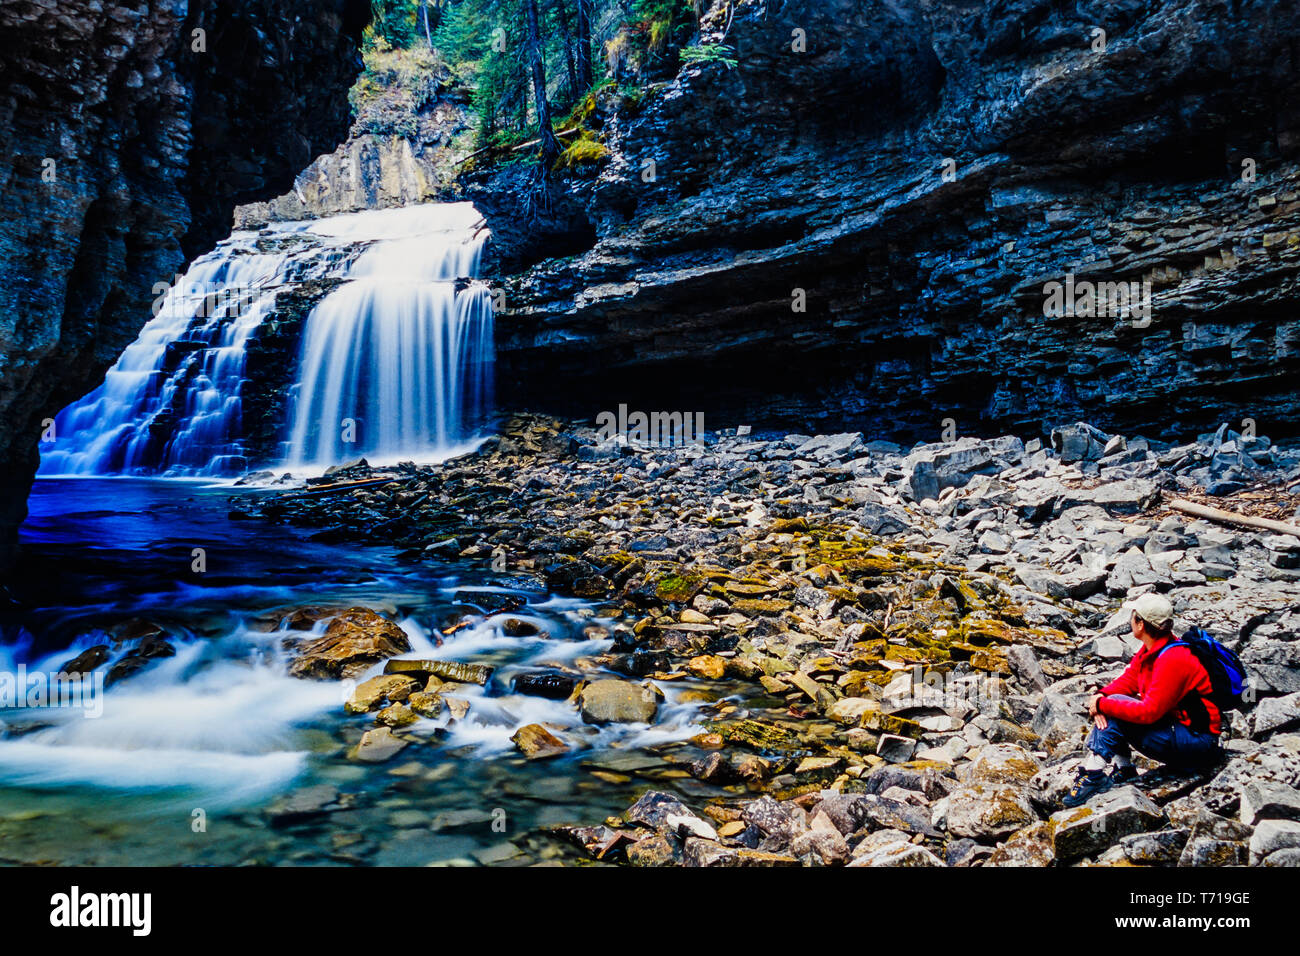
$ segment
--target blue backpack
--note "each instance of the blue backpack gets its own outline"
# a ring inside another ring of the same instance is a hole
[[[1186,646],[1207,671],[1212,687],[1210,699],[1221,713],[1234,709],[1240,710],[1244,707],[1243,695],[1249,683],[1249,676],[1238,654],[1218,641],[1202,628],[1193,627],[1179,639],[1166,644],[1159,653],[1177,646]],[[1203,716],[1202,722],[1208,726],[1208,715],[1202,706],[1188,708],[1195,720],[1198,710]],[[1199,695],[1190,695],[1198,698],[1195,703],[1199,705]]]

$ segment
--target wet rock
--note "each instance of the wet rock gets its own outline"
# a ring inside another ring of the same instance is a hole
[[[156,660],[174,656],[176,652],[172,645],[158,636],[151,634],[141,639],[138,644],[110,668],[105,679],[105,687],[110,686],[143,670]]]
[[[569,752],[569,747],[562,739],[541,724],[528,724],[518,729],[514,735],[510,738],[518,750],[531,760],[547,759],[563,755]]]
[[[512,688],[515,693],[555,700],[568,700],[579,682],[576,676],[555,672],[547,673],[527,673],[518,675],[513,679]]]
[[[688,660],[686,667],[687,672],[697,677],[708,680],[720,680],[725,676],[726,666],[726,659],[713,655],[701,655]]]
[[[445,703],[441,694],[418,691],[410,694],[406,702],[413,712],[425,718],[435,719],[441,716]]]
[[[295,791],[277,800],[264,812],[271,827],[282,827],[319,817],[333,810],[343,808],[339,801],[339,791],[331,784],[319,784]]]
[[[618,722],[652,722],[658,710],[659,699],[655,692],[647,687],[613,679],[600,679],[585,685],[579,695],[579,708],[585,722],[599,724]]]
[[[107,661],[109,656],[109,649],[107,645],[95,645],[60,666],[60,671],[65,674],[72,675],[85,675],[90,673]]]
[[[692,763],[690,769],[692,776],[702,781],[724,786],[740,779],[740,775],[728,759],[721,752],[714,752]]]
[[[400,627],[368,608],[354,607],[343,612],[332,619],[323,636],[289,646],[293,659],[288,670],[293,677],[317,679],[337,679],[355,676],[382,660],[410,650],[409,640]]]
[[[358,744],[349,755],[353,759],[369,763],[380,763],[389,760],[408,745],[408,741],[395,736],[388,727],[381,727],[366,732]]]
[[[891,763],[906,763],[912,759],[916,751],[917,743],[915,739],[887,734],[883,734],[878,741],[876,753]]]
[[[395,675],[387,675],[368,679],[357,686],[345,704],[345,711],[351,714],[358,714],[377,709],[382,701],[393,703],[405,701],[420,685],[417,681],[408,677]]]
[[[417,722],[419,718],[405,703],[393,703],[376,713],[376,721],[388,727],[397,728],[408,726]]]
[[[1156,830],[1167,822],[1163,811],[1135,786],[1126,786],[1099,794],[1082,807],[1061,810],[1050,817],[1054,852],[1059,860],[1067,861],[1100,852],[1128,835]]]
[[[392,659],[385,664],[384,670],[385,674],[402,674],[425,680],[435,677],[443,681],[484,685],[490,680],[494,669],[490,666],[472,663],[442,661],[426,659]]]
[[[505,635],[511,637],[518,637],[533,636],[539,634],[539,629],[535,623],[512,617],[506,619],[502,624],[502,630]]]
[[[688,807],[676,797],[663,791],[651,790],[644,794],[625,812],[624,817],[629,823],[638,824],[657,830],[668,828],[667,820],[670,816],[681,817],[692,815]]]
[[[945,863],[927,848],[906,842],[894,842],[855,856],[848,865],[854,867],[945,867]]]
[[[662,835],[656,834],[644,838],[628,846],[625,851],[629,865],[640,867],[656,867],[671,866],[677,863],[676,855],[677,851],[674,843]]]
[[[682,865],[689,867],[736,867],[759,866],[763,867],[799,865],[799,860],[792,855],[741,848],[728,847],[710,840],[693,837],[687,839],[683,844]]]

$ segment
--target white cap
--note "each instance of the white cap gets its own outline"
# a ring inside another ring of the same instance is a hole
[[[1128,604],[1128,608],[1142,620],[1159,628],[1163,628],[1172,624],[1174,614],[1172,603],[1165,596],[1152,592],[1143,594]]]

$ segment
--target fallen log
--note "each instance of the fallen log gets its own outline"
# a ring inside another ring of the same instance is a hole
[[[387,477],[367,479],[350,482],[342,482],[316,487],[308,490],[281,494],[279,497],[281,500],[339,492],[347,491],[375,485],[394,483],[408,483],[424,476],[417,475],[408,477]]]
[[[1168,504],[1172,510],[1213,521],[1239,526],[1271,531],[1275,533],[1300,537],[1300,527],[1276,520],[1240,514],[1208,506],[1198,504],[1182,499],[1174,499]]]

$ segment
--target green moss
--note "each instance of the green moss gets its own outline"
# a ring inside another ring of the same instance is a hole
[[[704,576],[694,572],[680,574],[670,573],[659,578],[655,585],[655,593],[661,600],[671,603],[684,603],[692,599],[706,583]]]

